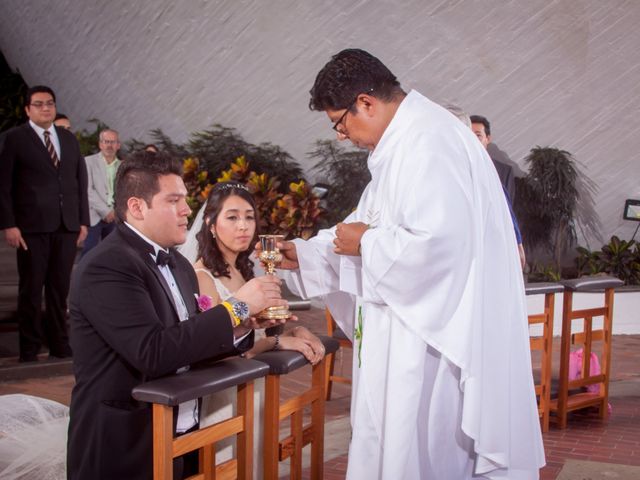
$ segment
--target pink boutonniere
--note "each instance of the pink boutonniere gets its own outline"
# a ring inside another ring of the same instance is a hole
[[[210,309],[214,306],[212,297],[207,295],[200,295],[193,293],[196,298],[197,304],[200,312],[202,312],[206,311]]]

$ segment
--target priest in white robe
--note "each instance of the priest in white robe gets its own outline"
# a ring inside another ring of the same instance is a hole
[[[353,432],[349,452],[347,479],[536,479],[545,461],[532,378],[524,288],[513,227],[500,182],[489,157],[472,132],[447,111],[415,91],[404,93],[395,77],[379,60],[362,50],[340,51],[319,73],[311,93],[310,108],[326,112],[341,140],[348,139],[355,145],[370,150],[368,165],[372,178],[353,213],[342,223],[307,241],[282,242],[283,268],[293,269],[289,285],[304,297],[323,296],[339,325],[354,342],[353,382],[351,419]]]

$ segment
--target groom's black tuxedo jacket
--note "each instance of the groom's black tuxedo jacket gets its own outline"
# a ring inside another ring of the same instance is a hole
[[[69,231],[74,232],[79,231],[81,225],[90,225],[88,201],[86,166],[77,141],[73,134],[66,129],[55,127],[60,145],[60,167],[55,168],[46,147],[28,122],[4,133],[0,142],[0,229],[18,227],[24,233],[48,233],[57,231],[61,224]]]
[[[132,389],[139,384],[154,378],[175,373],[178,368],[204,360],[234,355],[251,348],[254,339],[252,334],[236,349],[229,315],[222,305],[198,314],[195,294],[199,291],[195,272],[186,259],[175,251],[177,266],[172,271],[190,315],[188,320],[179,322],[171,293],[165,279],[149,254],[154,249],[126,225],[120,224],[115,231],[82,259],[74,274],[70,294],[71,328],[70,334],[76,383],[72,393],[68,446],[68,479],[152,479],[152,459],[151,410],[149,405],[135,401],[131,395]]]

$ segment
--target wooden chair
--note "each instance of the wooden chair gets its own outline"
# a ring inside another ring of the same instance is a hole
[[[290,479],[300,479],[302,474],[302,447],[311,443],[311,480],[319,480],[323,478],[324,449],[325,359],[312,368],[312,379],[310,387],[292,398],[280,403],[280,377],[309,363],[301,353],[293,351],[269,351],[258,355],[254,358],[269,365],[269,373],[265,380],[263,479],[279,479],[278,470],[280,461],[290,458]],[[291,435],[281,440],[279,434],[280,422],[291,416]],[[338,348],[338,342],[328,337],[320,337],[327,354],[335,352]],[[311,422],[305,427],[303,423],[303,411],[306,406],[311,406]]]
[[[558,398],[551,402],[551,410],[555,415],[555,420],[561,429],[566,428],[568,412],[593,406],[598,407],[600,419],[606,419],[608,414],[608,393],[610,370],[614,293],[614,288],[623,285],[622,281],[614,277],[602,276],[586,277],[561,282],[565,288],[563,308],[559,386]],[[573,292],[595,292],[604,291],[604,303],[601,307],[578,310],[573,309]],[[572,344],[580,344],[583,348],[582,378],[570,381],[568,377],[571,348]],[[602,349],[600,358],[601,373],[597,375],[590,373],[590,359],[595,341],[602,341]],[[577,319],[582,319],[582,331],[572,334],[572,322]],[[603,329],[593,330],[593,318],[603,316]],[[582,386],[599,385],[599,393],[582,392]],[[575,393],[570,391],[576,389],[581,389]]]
[[[525,291],[527,295],[544,295],[544,305],[542,313],[528,315],[528,325],[542,325],[542,336],[530,337],[530,348],[532,352],[540,351],[540,377],[539,382],[535,383],[535,391],[538,402],[538,408],[542,432],[547,432],[549,428],[549,423],[551,396],[551,376],[554,308],[555,294],[564,290],[562,285],[555,283],[540,282],[525,285]]]
[[[327,354],[327,369],[325,382],[326,400],[331,400],[332,384],[334,381],[339,383],[350,384],[352,383],[349,377],[334,375],[335,353]],[[328,336],[338,341],[340,348],[353,348],[352,343],[341,329],[337,325],[328,308],[326,308],[325,313]]]
[[[132,394],[135,399],[153,404],[153,458],[154,480],[171,480],[173,476],[173,459],[192,451],[199,450],[200,474],[189,478],[201,480],[224,479],[251,479],[253,474],[253,379],[264,377],[268,372],[270,367],[257,361],[239,358],[233,358],[214,363],[210,366],[155,380],[140,385],[133,390]],[[183,402],[218,392],[236,386],[237,388],[237,415],[229,419],[201,429],[174,438],[174,408]],[[237,458],[215,467],[215,442],[233,435],[237,436]]]

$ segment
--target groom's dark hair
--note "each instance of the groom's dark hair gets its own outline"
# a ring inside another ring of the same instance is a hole
[[[150,207],[153,196],[160,191],[159,177],[172,174],[182,176],[183,172],[181,161],[163,152],[154,153],[140,150],[122,162],[117,171],[114,190],[114,209],[118,221],[123,223],[126,219],[127,203],[129,198],[133,197],[142,198]]]

